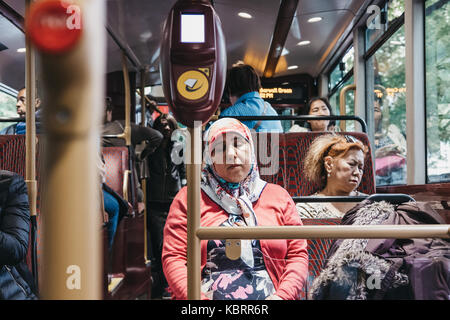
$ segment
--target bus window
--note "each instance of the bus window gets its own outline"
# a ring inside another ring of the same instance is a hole
[[[450,68],[450,37],[448,32],[450,19],[450,3],[434,0],[425,2],[425,35],[426,75],[426,95],[425,100],[426,104],[427,122],[426,128],[427,146],[427,182],[439,182],[450,181],[450,164],[448,159],[450,158],[450,93],[448,89],[450,86],[450,80],[449,76]]]
[[[401,26],[367,61],[366,70],[371,70],[366,73],[368,86],[374,88],[373,101],[374,123],[374,138],[376,177],[377,186],[406,184],[406,91],[405,68],[405,27]]]
[[[392,23],[392,22],[398,18],[404,13],[405,7],[404,0],[388,0],[383,7],[379,8],[373,7],[371,13],[371,23],[367,26],[366,33],[366,48],[369,48],[371,46],[379,39]]]

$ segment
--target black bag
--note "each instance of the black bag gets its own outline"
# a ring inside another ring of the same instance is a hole
[[[17,269],[13,266],[9,266],[3,265],[0,270],[0,300],[36,300],[38,299],[28,284],[21,275]]]

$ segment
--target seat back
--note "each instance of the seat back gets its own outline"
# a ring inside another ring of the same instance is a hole
[[[284,137],[283,134],[277,133],[257,133],[253,132],[252,135],[255,149],[255,153],[261,178],[270,183],[277,184],[283,187],[286,185],[285,178],[285,168],[284,164],[285,160],[285,150],[282,146]]]
[[[105,162],[105,183],[112,189],[122,197],[124,197],[123,187],[125,175],[125,171],[129,170],[128,151],[127,147],[103,147],[102,152]]]
[[[320,273],[325,265],[328,252],[334,240],[322,238],[323,239],[308,239],[307,241],[308,259],[309,257],[308,270],[308,275],[306,283],[304,287],[299,298],[303,300],[307,299],[309,289],[311,286],[314,280]],[[342,219],[304,219],[302,221],[304,225],[339,225]]]

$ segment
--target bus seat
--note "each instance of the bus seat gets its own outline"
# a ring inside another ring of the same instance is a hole
[[[102,152],[105,162],[105,183],[118,194],[123,197],[123,188],[124,174],[128,168],[128,149],[125,147],[102,147]],[[126,270],[126,258],[127,254],[126,249],[126,225],[124,220],[122,220],[117,227],[112,249],[112,264],[110,272],[117,275],[121,274],[123,278]]]
[[[291,196],[308,196],[318,191],[319,185],[312,183],[302,175],[304,158],[313,140],[320,135],[327,134],[327,132],[293,132],[291,133],[272,133],[272,134],[254,133],[253,136],[258,165],[260,169],[261,178],[267,182],[277,184],[285,188]],[[370,148],[365,160],[364,171],[361,183],[357,190],[367,194],[371,194],[375,193],[375,175],[370,144],[366,134],[359,132],[339,133],[352,135]],[[268,150],[276,150],[277,148],[274,144],[273,139],[274,134],[278,134],[278,159],[277,170],[268,171],[264,169],[274,163],[273,159],[268,163],[267,156],[273,157]],[[267,148],[262,152],[258,149]]]
[[[285,158],[285,151],[282,146],[283,142],[283,135],[279,133],[259,133],[253,132],[252,134],[255,150],[258,165],[261,179],[267,182],[280,185],[280,186],[285,187],[285,168],[284,164]],[[265,150],[261,150],[262,147]]]
[[[26,168],[25,159],[26,161],[26,148],[25,135],[0,135],[0,165],[1,169],[17,173],[18,174],[25,178]],[[32,239],[32,235],[31,231],[32,225],[30,219],[29,245],[27,250],[26,261],[29,270],[32,271],[33,269],[32,257],[33,245],[36,247],[37,259],[36,263],[39,267],[40,257],[40,247],[41,249],[40,240],[41,220],[38,213],[37,218],[36,243],[33,244]],[[39,147],[36,147],[36,178],[39,182]],[[38,184],[37,193],[37,214],[40,210],[39,203],[40,196],[39,191],[40,189]]]
[[[129,170],[128,153],[128,149],[125,147],[103,147],[102,152],[105,162],[105,167],[106,171],[105,176],[105,181],[107,185],[121,196],[124,197],[123,190],[124,174],[126,170]]]
[[[328,252],[334,240],[332,239],[307,239],[307,247],[309,260],[308,267],[308,275],[306,283],[300,295],[300,299],[303,300],[307,299],[308,290],[312,284],[313,280],[319,275],[325,264]],[[302,219],[303,225],[339,225],[342,219],[329,219]]]
[[[284,134],[285,161],[286,189],[290,194],[292,196],[308,196],[318,191],[319,185],[309,182],[303,173],[303,165],[305,157],[312,142],[317,137],[328,132],[293,132]],[[357,132],[351,132],[347,133],[337,133],[351,135],[357,138],[365,145],[369,147],[369,151],[366,157],[364,167],[364,171],[361,183],[358,189],[359,191],[367,194],[371,194],[375,193],[375,175],[369,140],[365,133]]]
[[[140,295],[145,294],[150,295],[151,270],[150,265],[145,265],[143,239],[145,222],[143,215],[136,214],[126,216],[119,222],[115,236],[112,251],[112,266],[108,273],[112,273],[112,280],[108,294],[108,298],[115,299],[132,299]],[[129,157],[129,151],[127,147],[103,147],[102,152],[105,162],[105,166],[106,170],[105,179],[106,184],[121,196],[124,196],[123,191],[124,173],[130,168]],[[137,186],[132,184],[131,176],[130,175],[128,194],[128,199],[132,199],[131,195],[133,191],[136,193]]]
[[[25,142],[25,135],[0,135],[0,161],[1,169],[17,173],[18,174],[25,178],[25,169],[26,171],[25,160],[26,149]]]

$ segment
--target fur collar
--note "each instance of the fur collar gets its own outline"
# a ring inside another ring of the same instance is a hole
[[[377,288],[377,283],[381,283],[392,265],[392,262],[365,251],[368,239],[344,239],[336,251],[318,277],[316,277],[309,292],[311,299],[319,299],[326,295],[326,291],[332,284],[334,289],[338,289],[347,300],[363,300],[367,299],[368,290]],[[385,201],[371,203],[359,209],[356,213],[353,225],[376,225],[380,224],[396,211],[393,206]],[[408,284],[408,275],[396,271],[394,274],[394,281],[390,284],[396,287]]]

